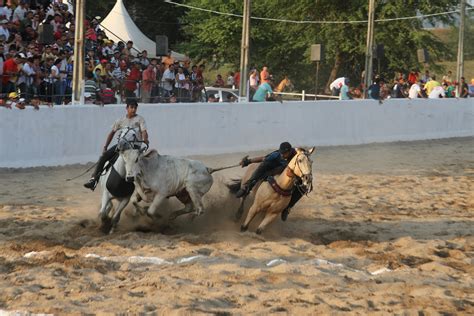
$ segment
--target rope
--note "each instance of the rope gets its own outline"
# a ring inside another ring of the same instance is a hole
[[[74,176],[76,177],[66,179],[65,181],[69,181],[74,180],[82,176],[88,172],[94,167],[98,164],[96,163],[94,164],[85,171],[77,176]]]

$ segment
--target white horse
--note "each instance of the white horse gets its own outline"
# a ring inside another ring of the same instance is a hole
[[[106,173],[100,177],[99,185],[101,186],[102,192],[101,207],[99,213],[102,222],[101,229],[103,232],[112,234],[116,228],[123,210],[126,207],[133,195],[135,188],[134,184],[129,182],[125,181],[126,170],[124,161],[117,151],[118,157],[111,167],[110,166]],[[132,148],[135,146],[139,146],[141,142],[137,141],[137,131],[131,128],[125,128],[120,131],[117,148]],[[118,203],[112,216],[108,216],[113,207],[112,200],[117,200]],[[133,199],[138,202],[141,198],[137,193]]]

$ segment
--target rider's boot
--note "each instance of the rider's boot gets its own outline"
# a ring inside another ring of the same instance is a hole
[[[290,212],[290,209],[292,209],[288,207],[284,209],[281,214],[281,219],[282,221],[286,221]]]
[[[249,193],[257,182],[256,180],[250,180],[245,184],[241,187],[238,192],[237,190],[236,196],[237,198],[241,198],[249,194]]]
[[[89,181],[84,184],[84,187],[89,189],[93,191],[94,191],[97,185],[97,181],[98,182],[95,177],[92,177]]]

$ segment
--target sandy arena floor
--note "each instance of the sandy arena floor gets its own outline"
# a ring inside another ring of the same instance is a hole
[[[125,211],[117,233],[104,236],[98,229],[99,192],[92,193],[81,186],[88,176],[69,182],[64,180],[82,172],[88,166],[80,165],[52,168],[0,169],[0,316],[9,311],[62,314],[97,313],[104,314],[127,313],[135,314],[184,315],[214,314],[220,315],[275,314],[307,315],[334,314],[473,315],[474,309],[474,137],[442,140],[357,146],[319,147],[314,157],[315,190],[295,207],[287,222],[275,221],[262,236],[254,235],[257,219],[246,233],[239,233],[239,224],[232,220],[238,202],[228,194],[224,183],[244,172],[239,168],[215,174],[215,183],[205,200],[206,214],[192,221],[186,215],[170,225],[163,222],[154,223],[148,218],[134,219]],[[227,155],[194,157],[203,161],[211,168],[237,163],[244,153]],[[159,210],[165,214],[179,206],[171,200]]]

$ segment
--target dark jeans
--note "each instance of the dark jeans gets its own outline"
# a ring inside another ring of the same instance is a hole
[[[116,149],[117,145],[115,145],[111,147],[101,155],[98,162],[94,172],[91,177],[98,181],[103,170],[105,163],[113,158],[116,153]]]

